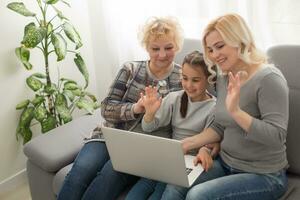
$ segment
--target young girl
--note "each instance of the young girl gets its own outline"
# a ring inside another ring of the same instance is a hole
[[[145,112],[142,122],[142,127],[144,131],[151,132],[157,129],[168,125],[172,125],[172,138],[179,140],[192,136],[200,132],[208,126],[212,119],[212,115],[211,115],[216,103],[216,98],[207,92],[207,87],[214,82],[213,80],[216,73],[214,71],[209,72],[207,67],[204,61],[203,56],[200,52],[194,51],[186,56],[183,62],[182,69],[182,85],[184,90],[169,93],[163,100],[159,96],[155,87],[146,87],[145,92],[145,96],[142,97],[142,101],[146,111]],[[141,178],[134,186],[126,197],[127,200],[140,199],[160,199],[166,185],[165,183],[155,181],[144,178]],[[212,164],[212,159],[207,149],[202,148],[198,151],[202,156],[202,164],[204,169],[208,170]]]

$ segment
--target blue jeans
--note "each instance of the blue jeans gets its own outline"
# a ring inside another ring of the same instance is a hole
[[[261,199],[266,200],[270,200],[279,199],[284,194],[287,189],[287,178],[284,169],[276,173],[264,174],[247,173],[230,167],[224,163],[219,156],[214,162],[213,167],[207,172],[202,173],[197,179],[190,189],[171,185],[167,185],[164,193],[161,199],[168,199],[177,200],[181,199],[192,200],[215,200],[219,199],[226,200],[257,200]]]
[[[129,192],[125,200],[160,200],[163,193],[165,189],[166,183],[164,183],[160,182],[145,178],[141,178],[133,187]]]
[[[57,199],[60,200],[81,200],[79,199],[88,200],[96,199],[99,200],[105,200],[116,199],[119,195],[127,186],[136,182],[137,177],[123,173],[115,171],[112,166],[105,143],[99,142],[90,142],[85,144],[77,156],[75,160],[72,168],[66,177],[63,185]]]

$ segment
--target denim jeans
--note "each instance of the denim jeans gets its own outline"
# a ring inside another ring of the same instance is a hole
[[[279,199],[285,192],[287,188],[287,178],[284,169],[276,173],[262,174],[248,173],[230,167],[224,163],[219,156],[214,162],[213,167],[207,172],[202,173],[193,184],[191,188],[185,188],[168,184],[162,197],[162,199],[168,199],[177,200],[181,199],[192,200],[240,200],[240,199],[247,200],[270,200]]]
[[[166,183],[164,183],[160,182],[145,178],[141,178],[132,188],[127,195],[125,200],[160,200],[163,193],[165,189]]]
[[[75,160],[72,168],[66,177],[63,185],[57,199],[60,200],[81,200],[79,199],[87,200],[91,200],[95,199],[100,200],[110,200],[116,199],[123,190],[129,185],[135,183],[137,177],[123,173],[118,172],[113,169],[108,153],[105,143],[99,142],[90,142],[85,144],[77,156]]]

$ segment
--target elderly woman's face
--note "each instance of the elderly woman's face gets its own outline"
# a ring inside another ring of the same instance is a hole
[[[154,39],[150,39],[147,49],[148,52],[150,57],[150,61],[152,65],[153,66],[159,68],[166,68],[170,66],[170,65],[173,61],[177,50],[175,42],[173,37],[164,36],[159,38]]]

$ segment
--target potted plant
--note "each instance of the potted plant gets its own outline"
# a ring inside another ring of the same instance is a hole
[[[70,22],[56,6],[57,3],[63,3],[70,7],[69,3],[63,0],[36,0],[39,10],[38,14],[28,10],[23,2],[13,2],[8,4],[7,7],[15,12],[31,19],[31,22],[24,27],[24,35],[20,46],[15,49],[15,54],[24,66],[26,70],[30,70],[34,67],[30,62],[30,51],[35,48],[40,50],[44,63],[44,72],[32,73],[26,80],[26,85],[34,91],[34,98],[24,100],[16,105],[16,110],[22,110],[16,132],[17,139],[22,136],[24,144],[32,138],[32,125],[37,124],[41,124],[41,132],[44,133],[56,127],[66,123],[72,120],[72,113],[76,108],[85,109],[88,113],[92,113],[95,109],[99,107],[96,97],[92,94],[86,91],[89,81],[89,75],[84,60],[78,50],[82,45],[81,36]],[[53,77],[50,77],[50,61],[49,56],[57,56],[57,62],[64,60],[68,54],[74,55],[74,61],[76,66],[83,76],[86,84],[82,87],[74,80],[64,77],[56,77],[57,82],[53,82]],[[49,16],[49,9],[54,9],[53,16]],[[71,40],[68,44],[67,40]]]

